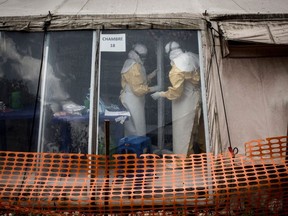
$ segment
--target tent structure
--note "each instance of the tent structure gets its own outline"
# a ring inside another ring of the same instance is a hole
[[[99,57],[98,44],[101,32],[107,30],[193,30],[197,31],[199,50],[201,85],[206,151],[212,158],[209,162],[216,166],[211,169],[217,170],[217,155],[230,151],[244,157],[247,153],[247,143],[254,139],[258,143],[265,142],[267,137],[282,137],[288,135],[288,3],[284,0],[221,0],[217,1],[207,0],[183,0],[179,1],[167,0],[152,1],[148,0],[104,0],[52,0],[48,1],[36,0],[0,0],[0,38],[2,32],[34,32],[41,33],[65,31],[69,32],[90,30],[95,31],[91,44],[96,45],[95,58],[90,63],[95,79],[92,83],[97,90],[99,67],[97,61]],[[277,192],[287,187],[287,136],[286,143],[277,138],[275,143],[281,150],[267,147],[266,151],[272,151],[272,161],[275,151],[282,161],[280,168],[275,161],[271,162],[276,168],[284,169],[278,173],[281,178],[281,188]],[[199,191],[210,194],[213,189],[213,184],[207,183],[208,187]],[[91,129],[88,133],[100,132],[93,125],[93,120],[90,124]],[[287,202],[287,195],[284,194],[282,208]],[[3,161],[8,160],[6,154],[2,152]],[[147,210],[142,202],[140,211]],[[248,165],[241,158],[242,167]],[[98,91],[92,98],[97,101]],[[28,154],[28,158],[33,158],[38,156]],[[182,161],[183,171],[187,161]],[[92,146],[89,154],[95,153]],[[221,163],[225,169],[225,158]],[[206,156],[201,156],[201,160],[206,160]],[[222,199],[222,194],[214,197]],[[103,195],[103,203],[108,202]],[[114,206],[109,206],[110,214]],[[229,162],[234,162],[234,158],[230,158]],[[249,161],[254,165],[259,163]],[[223,175],[229,175],[224,170]],[[92,136],[89,142],[93,143]],[[145,188],[139,189],[147,192]],[[89,205],[89,211],[93,208]]]
[[[224,1],[219,2],[209,1],[181,1],[181,3],[171,0],[165,2],[157,1],[129,1],[121,2],[112,0],[104,2],[95,0],[83,1],[23,1],[3,0],[0,5],[1,16],[0,21],[0,29],[4,31],[26,31],[30,32],[45,31],[100,29],[191,29],[200,30],[202,47],[202,69],[205,80],[206,102],[207,110],[206,116],[206,139],[209,143],[209,152],[219,153],[226,150],[230,144],[235,147],[239,147],[240,153],[244,153],[243,144],[252,139],[259,139],[271,136],[285,135],[287,130],[287,66],[286,62],[288,25],[287,20],[287,5],[284,0],[270,1]]]

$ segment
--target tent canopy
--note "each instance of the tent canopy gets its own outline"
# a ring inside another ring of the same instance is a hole
[[[105,4],[102,0],[52,0],[48,1],[40,0],[0,0],[0,30],[42,31],[48,23],[50,31],[56,30],[95,29],[104,29],[126,28],[127,26],[131,29],[148,28],[175,28],[204,29],[203,19],[211,19],[219,17],[236,16],[241,20],[245,16],[252,15],[259,18],[259,16],[278,17],[288,18],[288,9],[286,0],[256,0],[252,1],[234,0],[221,0],[216,2],[212,0],[181,0],[181,4],[173,0],[158,1],[146,0],[124,0],[120,1],[114,0],[105,0]]]
[[[181,4],[173,0],[158,1],[146,0],[125,0],[121,1],[113,0],[106,0],[105,3],[100,0],[52,0],[48,1],[40,0],[0,0],[0,30],[43,31],[47,25],[50,31],[56,30],[107,29],[116,29],[129,27],[131,29],[164,28],[205,29],[203,19],[215,19],[218,17],[225,19],[230,19],[233,15],[236,20],[250,19],[251,15],[257,19],[262,16],[270,18],[275,17],[288,19],[288,8],[285,0],[258,0],[250,1],[236,0],[232,1],[228,0],[215,1],[209,0],[197,0],[193,1],[187,0],[181,0]]]
[[[0,0],[0,12],[1,16],[40,16],[47,15],[49,10],[53,15],[137,15],[151,15],[155,14],[172,16],[170,15],[181,15],[186,13],[198,17],[202,17],[202,14],[206,12],[210,15],[241,14],[273,14],[278,13],[282,14],[288,12],[287,1],[285,0],[255,0],[251,1],[247,0],[221,0],[217,1],[209,0],[181,0],[181,3],[177,1],[173,0],[153,1],[155,0],[124,0],[120,1],[116,0],[54,0],[47,1],[41,0]]]

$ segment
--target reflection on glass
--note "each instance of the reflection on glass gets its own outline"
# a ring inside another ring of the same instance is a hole
[[[92,51],[93,32],[89,31],[83,31],[79,32],[52,32],[47,35],[45,54],[45,66],[43,70],[43,83],[42,94],[43,100],[41,114],[42,114],[41,123],[41,135],[39,139],[39,143],[40,151],[49,152],[63,152],[84,153],[88,153],[89,109]]]
[[[15,151],[37,151],[37,140],[39,113],[37,110],[37,98],[39,98],[39,81],[41,62],[43,39],[43,33],[30,33],[8,32],[0,32],[0,150]]]
[[[104,154],[103,145],[103,119],[109,119],[111,123],[110,140],[110,153],[156,153],[161,155],[168,153],[185,154],[205,152],[205,149],[201,103],[199,57],[197,31],[179,30],[106,30],[101,33],[105,40],[99,42],[106,45],[101,49],[100,78],[100,107],[103,111],[99,117],[98,150],[99,154]],[[119,44],[125,39],[125,50],[116,49]],[[108,39],[115,49],[106,49]],[[124,39],[119,39],[121,35],[125,35]]]

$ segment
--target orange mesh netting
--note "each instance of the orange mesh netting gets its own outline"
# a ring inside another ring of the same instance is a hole
[[[230,153],[214,156],[210,154],[200,154],[187,157],[176,155],[165,155],[161,157],[151,154],[144,154],[139,158],[132,154],[114,155],[114,159],[106,160],[106,156],[94,155],[55,153],[38,153],[0,152],[0,213],[35,213],[65,215],[191,215],[288,215],[288,186],[287,153],[286,146],[288,137],[269,138],[264,142],[259,140],[246,143],[247,156],[236,155],[234,158]]]

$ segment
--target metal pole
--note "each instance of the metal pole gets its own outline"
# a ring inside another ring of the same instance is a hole
[[[96,153],[96,149],[95,144],[96,143],[95,138],[92,134],[97,134],[96,131],[95,126],[97,121],[96,117],[97,113],[97,106],[94,106],[98,101],[96,97],[97,87],[97,76],[95,75],[98,73],[97,62],[98,60],[96,56],[99,49],[99,42],[97,41],[99,37],[99,32],[93,31],[92,51],[91,66],[91,71],[90,92],[90,96],[89,101],[90,99],[89,112],[89,126],[88,147],[88,154]],[[96,72],[97,69],[97,73]]]
[[[160,97],[157,102],[158,109],[158,138],[157,140],[159,149],[163,149],[164,145],[164,127],[165,123],[164,108],[165,110],[164,98]],[[162,38],[160,38],[157,43],[157,70],[158,68],[157,75],[157,83],[161,90],[163,90],[164,86],[164,73],[163,54],[163,42]]]
[[[46,33],[45,34],[45,38],[43,50],[43,59],[40,60],[43,61],[43,65],[41,69],[41,78],[43,81],[41,87],[41,91],[40,99],[41,97],[40,110],[39,128],[38,139],[37,152],[43,152],[44,150],[44,145],[43,140],[45,136],[45,130],[44,126],[46,118],[45,107],[44,101],[46,98],[45,99],[47,80],[46,78],[47,76],[48,58],[49,54],[50,34]]]

